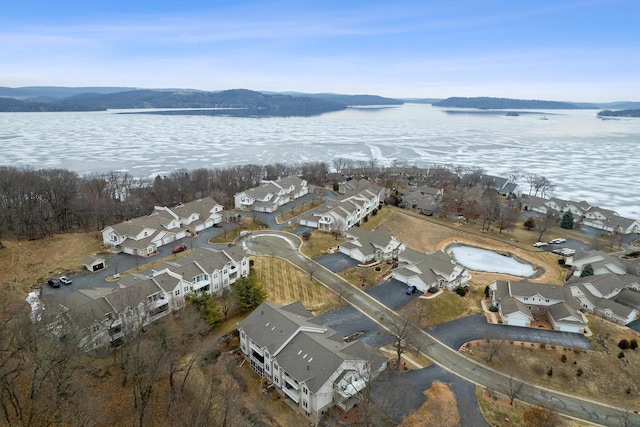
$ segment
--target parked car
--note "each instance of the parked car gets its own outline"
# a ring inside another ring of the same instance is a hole
[[[59,280],[62,284],[67,285],[68,285],[72,284],[72,280],[66,277],[67,276],[63,276],[59,278]]]
[[[532,245],[535,247],[542,247],[547,246],[547,242],[537,242]]]
[[[406,295],[411,295],[417,292],[417,287],[413,285],[409,287],[408,286],[406,293],[408,294]]]
[[[172,248],[172,253],[177,254],[175,253],[179,253],[187,249],[187,247],[185,244],[181,244]]]
[[[60,281],[57,279],[49,279],[47,283],[48,283],[48,285],[54,288],[59,288],[60,286]]]
[[[562,238],[557,238],[550,240],[549,243],[554,244],[561,244],[566,242],[566,239]]]

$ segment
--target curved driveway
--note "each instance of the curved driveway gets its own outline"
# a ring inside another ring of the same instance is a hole
[[[469,381],[506,393],[509,389],[509,377],[466,358],[437,339],[432,335],[409,323],[409,334],[406,339],[421,349],[423,353],[440,366]],[[610,426],[620,426],[627,418],[634,425],[640,425],[640,416],[620,409],[531,385],[525,383],[517,399],[536,405],[540,404],[553,406],[560,413],[593,423]],[[400,325],[405,324],[406,320],[374,298],[350,284],[324,267],[318,267],[313,275],[316,279],[338,294],[345,286],[349,286],[350,292],[343,296],[345,300],[386,329],[392,331]],[[312,261],[298,252],[300,241],[298,237],[288,233],[271,231],[262,233],[255,233],[243,243],[249,251],[255,254],[277,256],[285,259],[302,269]]]

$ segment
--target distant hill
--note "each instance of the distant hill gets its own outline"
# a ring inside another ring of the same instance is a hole
[[[59,112],[82,111],[97,111],[101,110],[100,108],[70,103],[32,102],[23,101],[11,98],[0,98],[0,112]]]
[[[48,103],[24,102],[14,100],[6,102],[5,109],[0,103],[0,111],[85,111],[115,109],[136,109],[159,108],[183,109],[200,108],[213,108],[242,109],[234,115],[310,116],[332,111],[338,111],[346,108],[345,104],[323,99],[304,97],[296,97],[285,95],[267,95],[257,92],[244,89],[235,89],[218,92],[212,92],[181,90],[137,90],[105,94],[95,93],[85,93],[54,101]],[[186,110],[178,114],[197,114]],[[223,114],[213,112],[209,114]]]
[[[350,106],[390,105],[400,105],[404,103],[403,100],[392,98],[388,98],[375,95],[353,95],[329,93],[313,93],[291,92],[264,92],[262,93],[281,94],[299,97],[307,97],[323,99],[341,103]]]
[[[626,110],[615,110],[617,111],[610,110],[606,110],[598,112],[598,117],[640,117],[640,109],[628,109]]]
[[[465,98],[467,97],[451,97],[433,104],[433,106],[444,107],[469,108],[486,109],[579,109],[580,107],[572,103],[554,101],[534,100],[526,100],[503,98],[479,97]]]
[[[33,86],[29,87],[20,87],[16,88],[0,87],[0,97],[9,97],[24,100],[36,101],[66,98],[72,96],[84,93],[96,93],[105,94],[134,90],[137,88],[125,87],[66,87],[44,86]]]
[[[407,103],[426,104],[434,104],[443,100],[440,98],[405,98],[401,100]]]

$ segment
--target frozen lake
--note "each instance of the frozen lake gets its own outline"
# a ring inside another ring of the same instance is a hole
[[[489,250],[463,245],[452,245],[447,248],[447,253],[454,258],[457,263],[469,269],[477,271],[507,274],[523,277],[529,277],[534,275],[535,271],[531,265],[526,263],[522,263],[511,257],[501,255],[495,252]]]
[[[407,104],[388,108],[354,108],[313,117],[244,118],[216,116],[172,116],[141,114],[120,114],[116,111],[60,113],[0,113],[0,165],[66,168],[81,173],[125,170],[136,176],[145,177],[168,174],[177,169],[212,168],[251,163],[260,164],[281,162],[328,161],[340,157],[358,160],[375,159],[379,165],[391,165],[394,160],[406,161],[408,165],[451,164],[482,167],[490,174],[500,175],[511,169],[545,176],[557,187],[554,196],[581,201],[615,210],[623,216],[640,218],[640,192],[632,182],[637,175],[640,144],[640,119],[631,118],[603,120],[596,117],[597,110],[557,110],[521,113],[516,117],[509,117],[503,112],[492,114],[461,110],[455,112],[426,105]],[[524,192],[529,186],[523,181]]]

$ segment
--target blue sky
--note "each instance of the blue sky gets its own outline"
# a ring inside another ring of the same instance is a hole
[[[490,96],[578,101],[640,100],[640,0],[616,0],[402,1],[321,1],[136,1],[48,1],[6,1],[0,12],[0,86],[56,85],[61,86],[94,86],[173,87],[215,90],[234,88],[275,91],[365,93],[396,97]]]

